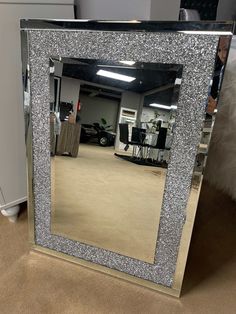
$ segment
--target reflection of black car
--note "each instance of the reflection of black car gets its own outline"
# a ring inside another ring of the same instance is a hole
[[[82,143],[91,142],[95,142],[102,146],[110,146],[114,145],[115,137],[115,133],[112,132],[107,130],[102,126],[99,125],[99,123],[95,123],[91,124],[82,124],[81,127],[81,131],[80,142]]]

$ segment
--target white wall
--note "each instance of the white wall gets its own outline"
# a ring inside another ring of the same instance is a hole
[[[61,82],[61,90],[60,101],[62,102],[66,102],[70,103],[73,102],[74,108],[74,112],[76,112],[78,100],[79,100],[80,86],[80,81],[77,79],[75,79],[67,77],[62,77]]]
[[[217,11],[217,20],[231,20],[234,18],[235,20],[236,12],[236,1],[234,0],[219,0]]]
[[[150,14],[150,4],[151,0],[118,0],[120,1],[112,0],[76,0],[77,5],[79,9],[78,10],[78,14],[79,18],[98,19],[105,20],[110,19],[119,20],[140,19],[148,19]]]
[[[174,20],[172,21],[178,20],[179,16],[180,4],[180,0],[151,0],[150,20],[164,21],[168,21]]]
[[[77,5],[77,15],[79,18],[98,19],[105,20],[109,19],[118,20],[131,20],[135,19],[142,20],[178,20],[180,4],[180,0],[118,0],[74,0]]]
[[[26,199],[26,178],[24,129],[23,106],[23,96],[21,70],[20,27],[19,29],[20,18],[73,18],[73,9],[72,5],[42,5],[38,4],[33,5],[29,4],[3,4],[1,0],[0,7],[0,67],[1,71],[0,98],[0,142],[1,146],[0,163],[0,188],[2,192],[0,203],[0,209],[6,208],[17,204]],[[37,3],[42,2],[38,0]]]
[[[81,107],[80,116],[81,120],[80,121],[81,123],[90,124],[96,122],[101,122],[101,118],[104,118],[107,122],[108,125],[112,125],[114,131],[116,130],[116,126],[117,118],[119,107],[119,100],[113,100],[97,97],[90,97],[82,94],[80,95]]]

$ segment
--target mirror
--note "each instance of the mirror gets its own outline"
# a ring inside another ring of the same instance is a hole
[[[151,22],[134,21],[130,22],[94,21],[55,21],[23,20],[21,24],[25,33],[27,61],[22,63],[28,67],[23,72],[26,81],[24,85],[27,109],[25,113],[28,128],[26,133],[29,182],[30,231],[33,248],[83,265],[172,295],[179,296],[183,279],[208,149],[216,114],[218,95],[223,75],[224,63],[220,65],[218,74],[214,73],[216,53],[225,60],[226,53],[221,54],[219,41],[224,33],[230,39],[234,25],[229,22]],[[214,84],[216,88],[216,95],[211,94]]]
[[[50,57],[50,108],[51,154],[52,207],[51,232],[81,242],[153,264],[155,259],[155,253],[159,222],[171,145],[173,138],[182,73],[182,66],[175,64],[165,64],[124,61],[115,62],[100,60]]]

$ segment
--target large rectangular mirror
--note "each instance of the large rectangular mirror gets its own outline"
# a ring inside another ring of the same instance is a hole
[[[217,103],[233,27],[232,23],[204,23],[148,22],[134,21],[129,23],[92,21],[32,21],[22,21],[23,54],[27,57],[23,64],[27,145],[31,241],[34,249],[74,261],[91,268],[176,296],[180,293],[208,149],[217,110]]]
[[[59,58],[51,57],[50,94],[52,98],[50,118],[51,136],[51,162],[53,194],[51,229],[52,233],[65,236],[72,239],[150,263],[154,263],[159,221],[171,144],[173,137],[179,90],[182,76],[182,65],[148,63],[128,61],[112,62],[102,60]],[[61,77],[57,76],[61,70]]]

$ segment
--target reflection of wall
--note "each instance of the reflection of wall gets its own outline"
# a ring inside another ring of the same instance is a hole
[[[54,76],[62,77],[63,67],[63,63],[55,60],[54,63]]]
[[[235,19],[236,13],[236,5],[235,0],[219,0],[217,12],[217,20],[230,20]]]
[[[157,118],[164,121],[168,121],[170,116],[170,111],[158,109],[158,108],[155,109],[151,108],[143,107],[143,109],[141,117],[141,122],[146,122],[150,121],[150,120],[155,118],[155,112],[157,112],[160,116]]]
[[[50,95],[50,102],[54,102],[54,76],[52,75],[50,75],[49,83]]]
[[[80,97],[81,104],[82,108],[80,113],[81,123],[85,123],[90,124],[96,122],[101,122],[101,118],[107,119],[106,120],[108,124],[113,126],[115,132],[116,128],[116,125],[117,117],[119,106],[119,100],[112,100],[104,98],[98,97],[90,97],[83,94],[81,94]]]
[[[121,107],[125,107],[127,108],[134,109],[138,110],[140,107],[140,103],[142,100],[142,96],[140,94],[132,92],[123,92],[122,94],[121,103]]]
[[[80,89],[80,84],[79,80],[71,78],[66,77],[62,77],[61,84],[61,94],[60,101],[63,102],[67,102],[71,103],[73,100],[74,108],[74,112],[76,112]]]
[[[54,73],[50,75],[50,83],[49,81],[50,87],[50,102],[54,102],[55,101],[54,96],[54,77],[60,77],[61,79],[62,75],[63,67],[63,63],[55,60],[54,63]]]
[[[205,177],[209,182],[227,193],[236,200],[236,157],[235,159],[236,151],[236,36],[234,36],[227,63],[218,105],[218,110],[209,150],[205,173]]]
[[[126,91],[127,92],[123,92],[122,95],[121,99],[120,108],[122,107],[126,108],[133,109],[137,110],[138,114],[137,115],[137,122],[139,119],[139,113],[141,112],[143,104],[143,98],[142,94]],[[119,136],[119,126],[117,122],[117,126],[116,133],[117,133],[115,145],[116,149],[119,149],[120,145]],[[119,117],[118,122],[120,119],[120,115],[121,113],[119,109]]]

